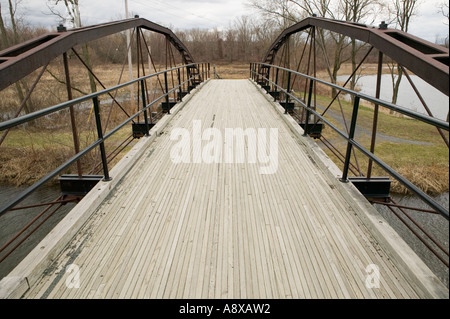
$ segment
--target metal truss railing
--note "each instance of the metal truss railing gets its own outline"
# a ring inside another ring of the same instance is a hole
[[[154,105],[160,102],[170,105],[169,96],[172,94],[179,94],[177,100],[180,101],[184,95],[188,93],[205,79],[209,78],[210,72],[210,67],[209,63],[192,63],[186,65],[175,67],[138,78],[128,82],[90,94],[77,98],[28,114],[9,120],[0,123],[0,132],[14,128],[18,126],[47,116],[66,109],[77,107],[81,102],[92,101],[97,133],[97,138],[93,143],[76,153],[75,155],[43,177],[0,208],[0,216],[1,216],[12,209],[40,187],[59,175],[70,166],[78,161],[94,149],[99,148],[101,155],[101,164],[103,171],[103,180],[108,181],[112,178],[109,174],[108,161],[105,148],[105,141],[143,114],[145,128],[144,135],[148,136],[151,124],[149,121],[148,113]],[[103,133],[101,116],[100,97],[104,95],[109,95],[113,92],[125,87],[128,87],[134,84],[138,84],[140,88],[142,108],[105,134]],[[159,79],[159,75],[165,78],[161,83],[163,88],[161,95],[151,101],[146,101],[146,80],[155,77]],[[178,85],[168,80],[169,73],[173,76],[174,71],[178,80]],[[165,113],[170,114],[170,106]],[[187,87],[187,92],[183,90]]]
[[[296,101],[300,107],[306,111],[304,130],[304,136],[309,135],[311,128],[320,121],[325,124],[346,140],[347,145],[341,182],[349,182],[348,176],[352,154],[354,148],[358,150],[372,161],[377,164],[390,175],[417,196],[432,209],[449,220],[449,210],[438,203],[422,190],[411,182],[369,150],[355,140],[355,133],[360,101],[364,100],[386,108],[446,131],[449,131],[449,123],[430,116],[425,115],[352,90],[288,69],[270,64],[260,63],[252,63],[250,67],[251,78],[256,81],[264,84],[283,94],[286,105],[290,101]],[[314,94],[313,89],[316,84],[321,84],[338,90],[348,94],[354,97],[351,122],[348,132],[340,129],[313,108],[311,104],[312,98]],[[293,94],[290,80],[292,75],[306,79],[309,83],[308,97],[305,102]],[[278,71],[284,71],[287,78],[287,87],[285,88],[278,83]],[[277,77],[274,81],[269,78],[270,69],[276,70]],[[315,123],[309,123],[311,115],[316,118]],[[285,107],[287,113],[289,108]]]

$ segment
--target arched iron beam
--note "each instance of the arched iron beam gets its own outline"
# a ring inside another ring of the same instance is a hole
[[[186,47],[176,36],[171,30],[162,26],[142,18],[134,18],[124,20],[80,28],[62,32],[57,32],[49,33],[9,48],[0,52],[0,90],[16,82],[40,67],[77,45],[85,43],[120,32],[138,27],[165,35],[174,46],[180,53],[185,64],[190,64],[194,62],[193,58]]]
[[[274,42],[267,52],[262,63],[272,64],[279,49],[292,34],[299,32],[312,27],[317,27],[348,36],[372,45],[377,49],[411,71],[437,89],[448,96],[449,94],[449,50],[445,48],[399,30],[394,29],[369,27],[365,25],[317,17],[309,17],[283,31]]]

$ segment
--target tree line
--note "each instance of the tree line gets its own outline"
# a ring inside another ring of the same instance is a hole
[[[269,46],[283,30],[309,16],[316,16],[372,25],[382,21],[375,21],[380,17],[385,17],[385,21],[389,26],[408,32],[411,22],[425,0],[384,0],[380,1],[370,0],[246,0],[248,5],[255,9],[256,14],[251,17],[241,16],[231,23],[227,28],[210,30],[197,28],[173,31],[187,47],[196,61],[216,63],[247,63],[261,60]],[[330,68],[331,81],[335,82],[339,70],[344,63],[350,63],[354,71],[360,59],[367,51],[366,45],[348,37],[319,29],[317,36],[319,47],[326,49],[323,55],[318,58],[318,69]],[[0,3],[0,25],[1,39],[0,50],[49,31],[43,28],[34,28],[18,17],[20,0],[9,0],[4,14]],[[89,50],[83,47],[83,54],[95,63],[123,63],[127,50],[126,33],[120,33],[115,35],[89,43]],[[168,64],[169,49],[165,37],[154,33],[146,33],[148,52],[153,62],[161,65]],[[53,7],[60,2],[64,3],[72,24],[77,27],[82,26],[82,21],[78,7],[79,0],[47,0],[48,5],[53,14],[63,16]],[[391,101],[396,104],[398,88],[403,75],[401,68],[394,62],[390,62],[394,95]],[[289,42],[289,50],[293,52],[289,62],[294,65],[305,39],[299,36],[292,36]],[[448,3],[443,2],[438,9],[448,21]],[[356,75],[351,79],[350,88],[355,88],[357,79]],[[368,57],[369,62],[376,62],[376,52]],[[130,44],[136,51],[136,40]]]
[[[187,30],[174,30],[177,35],[188,47],[193,55],[200,61],[247,62],[260,60],[262,55],[282,30],[312,15],[357,23],[373,24],[382,22],[377,20],[381,16],[390,27],[394,27],[407,32],[411,22],[425,0],[311,0],[246,0],[247,4],[256,10],[256,14],[251,17],[247,16],[242,16],[233,21],[225,30],[216,28],[212,30],[195,28]],[[2,8],[0,3],[0,25],[1,37],[0,50],[50,31],[45,28],[36,28],[27,24],[26,19],[20,16],[21,0],[7,0],[7,8]],[[77,4],[82,0],[47,0],[47,6],[51,13],[63,19],[63,15],[55,9],[55,4],[64,3],[66,7],[65,14],[69,14],[69,19],[75,27],[83,26]],[[448,21],[448,3],[443,1],[441,5],[437,8]],[[343,46],[344,39],[328,33],[325,37],[334,39],[338,46]],[[106,55],[104,51],[101,55],[109,59],[106,63],[115,62],[116,55],[112,54]],[[114,42],[118,43],[123,40],[123,35],[118,35]],[[160,43],[155,39],[154,47],[159,50]],[[104,46],[100,44],[93,51],[101,51]],[[352,42],[353,50],[357,49],[356,44]],[[444,44],[448,44],[448,37]]]

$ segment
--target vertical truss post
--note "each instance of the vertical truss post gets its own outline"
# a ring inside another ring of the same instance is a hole
[[[190,94],[192,86],[191,80],[192,82],[190,68],[189,66],[186,66],[187,83],[188,87],[188,91]]]
[[[145,132],[145,136],[149,137],[149,126],[147,113],[146,104],[145,84],[144,81],[145,81],[144,79],[140,81],[141,87],[142,100],[144,113]]]
[[[312,28],[312,34],[313,54],[313,77],[316,78],[317,78],[317,51],[316,47],[317,41],[317,29],[314,25]],[[316,98],[317,100],[317,86],[315,86],[314,89],[314,104],[313,109],[316,110],[317,103]],[[315,114],[314,119],[315,124],[317,122],[317,118]]]
[[[166,99],[165,97],[165,99],[167,104],[166,104],[168,107],[168,114],[170,114],[170,109],[169,96],[168,91],[169,93],[168,85],[167,72],[168,71],[164,72],[165,88]]]
[[[311,106],[314,83],[314,79],[310,79],[309,93],[308,98],[306,112],[306,117],[305,121],[304,134],[302,135],[307,136],[309,133],[309,124],[310,110],[309,110]]]
[[[257,81],[258,83],[261,82],[262,78],[262,68],[263,66],[259,64],[258,63],[257,69],[258,67],[257,74]]]
[[[348,173],[350,162],[352,150],[353,146],[351,142],[354,138],[356,127],[357,118],[360,99],[360,97],[355,95],[351,122],[348,140],[347,150],[345,160],[343,172],[343,175],[340,181],[346,183],[349,181],[348,178]]]
[[[77,129],[76,125],[76,121],[74,111],[73,105],[71,105],[69,111],[70,109],[70,118],[72,130],[73,140],[74,144],[75,154],[78,154],[80,151],[80,146]],[[66,85],[68,97],[68,101],[73,99],[72,92],[70,76],[69,69],[67,54],[65,51],[63,54],[63,62],[65,71]],[[80,160],[77,160],[76,163],[78,176],[81,178],[82,176],[82,170]]]
[[[179,87],[179,100],[181,101],[183,97],[182,87],[181,80],[181,73],[179,67],[177,70],[178,83]]]
[[[289,113],[288,112],[287,109],[288,111],[289,94],[290,92],[291,76],[291,72],[288,72],[287,87],[286,91],[285,108],[285,114]]]
[[[186,78],[187,81],[187,74],[185,72],[185,68],[181,68],[180,72],[182,72],[181,79],[182,77],[183,82],[185,82],[184,79]],[[183,88],[183,91],[186,87],[186,83],[183,83],[182,87],[183,86],[182,90]]]
[[[101,141],[99,146],[100,148],[102,163],[104,175],[103,181],[110,181],[111,179],[109,175],[107,160],[105,148],[104,144],[103,133],[101,124],[101,120],[99,106],[99,101],[97,96],[93,98],[94,111],[96,122],[96,126],[97,130],[98,138]]]
[[[372,129],[371,143],[370,148],[370,152],[373,154],[375,151],[375,146],[378,121],[379,105],[375,103],[374,109],[374,113]],[[383,58],[383,53],[379,50],[378,61],[377,77],[376,88],[376,96],[377,100],[380,97],[381,85],[382,70]],[[367,175],[367,178],[370,179],[372,174],[372,171],[373,163],[372,159],[369,159]]]
[[[277,91],[278,89],[278,84],[279,72],[279,68],[276,69],[275,83],[274,92],[277,92],[279,91]],[[274,98],[275,102],[277,100],[276,96],[278,95],[276,93],[274,94]]]

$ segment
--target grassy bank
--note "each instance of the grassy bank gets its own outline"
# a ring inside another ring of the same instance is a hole
[[[434,127],[402,116],[389,114],[388,110],[380,108],[378,124],[378,135],[375,150],[376,155],[411,181],[430,194],[438,194],[449,191],[449,151]],[[21,127],[11,131],[0,148],[0,183],[19,186],[29,185],[38,180],[47,173],[74,155],[73,139],[67,114],[46,120],[38,126]],[[34,101],[46,100],[42,107],[65,100],[67,98],[64,84],[54,84],[54,80],[50,74],[45,73],[42,81],[37,88],[37,96]],[[78,129],[81,149],[89,145],[96,139],[90,108],[77,112],[77,123],[81,124]],[[357,139],[365,148],[370,148],[370,135],[373,119],[373,105],[363,103],[358,116],[358,125],[361,129]],[[215,66],[216,74],[225,79],[244,79],[249,77],[249,64],[211,64],[211,73]],[[107,87],[117,84],[122,70],[121,65],[112,65],[107,68],[94,69]],[[84,91],[89,91],[86,69],[75,66],[71,72],[73,85]],[[0,94],[2,101],[0,111],[11,112],[17,107],[12,86]],[[113,151],[131,132],[131,124],[123,129],[106,143],[107,151]],[[344,154],[346,149],[346,143],[331,128],[325,128],[323,134],[329,140]],[[100,159],[97,151],[93,151],[81,161],[83,173],[91,172]],[[334,103],[326,117],[339,128],[344,129],[338,104]],[[318,92],[317,105],[326,107],[330,101],[327,90]],[[343,112],[349,126],[352,109],[350,102],[341,101]],[[125,118],[123,113],[116,108],[111,113],[114,120],[110,127],[122,122]],[[362,172],[366,175],[368,162],[366,157],[359,155],[354,163],[360,166]],[[394,181],[393,191],[397,193],[407,193],[405,188]],[[374,165],[373,176],[387,176],[383,170]],[[328,155],[342,168],[342,164],[332,152],[324,148]],[[61,78],[63,74],[61,70],[57,73],[59,65],[52,65],[52,72]],[[73,165],[63,173],[75,173],[77,168]],[[368,66],[368,73],[377,69],[372,66]],[[132,106],[125,105],[126,109],[132,114]],[[110,108],[105,107],[105,119]]]
[[[0,148],[0,184],[12,186],[28,186],[34,183],[75,155],[73,138],[71,133],[62,131],[58,132],[43,130],[36,131],[34,130],[15,129],[10,132],[6,140]],[[101,160],[98,148],[96,148],[81,159],[80,162],[83,174],[101,174]],[[122,129],[105,142],[105,146],[107,153],[111,152],[123,142],[131,133],[131,125]],[[95,141],[96,137],[95,133],[91,131],[84,131],[79,134],[80,146],[81,151]],[[76,164],[73,164],[60,174],[76,174],[78,170]],[[111,169],[123,155],[131,148],[131,144],[108,165]],[[58,182],[56,177],[53,181],[54,185]]]
[[[432,195],[440,194],[449,191],[449,150],[436,128],[416,120],[397,114],[389,114],[388,110],[380,108],[378,120],[375,150],[375,155],[423,190]],[[371,105],[364,105],[360,107],[357,124],[360,129],[356,137],[357,141],[370,150],[374,110]],[[330,128],[325,128],[323,134],[329,140],[345,155],[346,143],[337,133]],[[338,120],[341,115],[340,107],[334,104],[325,117],[340,129],[345,130],[342,120]],[[360,166],[362,173],[366,175],[368,164],[368,159],[357,151],[357,161],[353,158],[352,163]],[[349,102],[341,101],[342,109],[349,127],[353,107]],[[409,191],[395,180],[391,189],[395,193],[405,194]],[[386,172],[374,163],[372,176],[387,176]],[[317,100],[317,105],[328,105],[330,101],[329,97],[319,96]],[[327,154],[342,168],[342,164],[332,152],[324,147]],[[449,139],[449,134],[445,131],[445,136]]]

